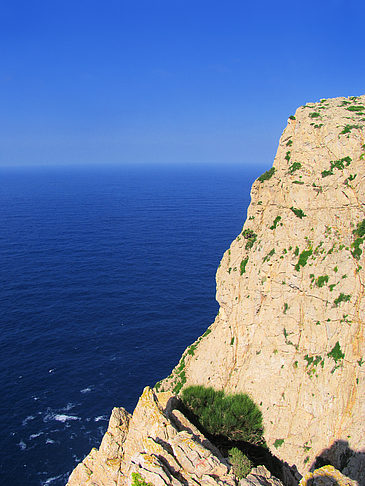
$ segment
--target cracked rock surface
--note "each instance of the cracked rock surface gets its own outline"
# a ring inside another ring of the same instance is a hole
[[[365,218],[365,96],[354,98],[336,98],[300,107],[290,119],[281,137],[272,169],[254,182],[251,192],[251,200],[243,230],[225,253],[217,272],[217,299],[220,305],[219,314],[206,333],[186,352],[170,377],[161,382],[160,389],[179,391],[182,386],[197,384],[233,392],[247,392],[261,408],[264,417],[265,439],[273,453],[290,464],[296,464],[301,473],[307,472],[317,457],[336,440],[345,440],[352,451],[364,450],[365,424],[364,290],[365,272],[363,236],[358,226]]]
[[[75,469],[69,479],[68,486],[84,485],[97,486],[129,486],[132,482],[132,474],[137,473],[147,482],[157,486],[197,486],[201,485],[222,486],[233,486],[237,484],[228,464],[218,451],[188,420],[175,406],[179,402],[169,393],[156,393],[147,386],[141,397],[132,416],[122,408],[115,408],[112,413],[108,429],[98,450],[94,449]]]

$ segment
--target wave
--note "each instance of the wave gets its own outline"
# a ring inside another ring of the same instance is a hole
[[[107,416],[98,416],[94,418],[95,423],[96,422],[100,421],[104,420],[102,421],[106,421],[108,420]]]
[[[66,407],[65,407],[60,410],[64,411],[68,411],[75,407],[77,405],[71,402],[70,402],[68,403],[67,403]]]
[[[68,415],[64,414],[55,414],[54,416],[54,420],[61,422],[63,422],[63,423],[71,420],[81,420],[81,418],[77,416]]]
[[[48,478],[45,482],[41,482],[41,484],[42,486],[46,486],[57,480],[62,478],[63,477],[65,476],[63,475],[59,475],[57,476]]]
[[[81,420],[81,418],[77,416],[73,415],[68,415],[60,413],[49,412],[44,416],[43,421],[45,422],[49,422],[54,420],[60,422],[64,423],[68,421],[74,421]]]
[[[35,416],[31,415],[27,416],[22,422],[22,425],[25,426],[26,426],[28,422],[35,419]]]
[[[44,434],[44,432],[38,432],[40,433],[32,434],[28,437],[30,438],[28,439],[32,440]]]
[[[19,446],[21,450],[25,450],[27,448],[26,444],[22,439],[17,445]]]

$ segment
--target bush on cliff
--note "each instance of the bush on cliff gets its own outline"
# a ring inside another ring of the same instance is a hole
[[[196,386],[191,386],[184,389],[182,393],[182,401],[189,411],[194,414],[200,425],[212,436],[223,436],[232,441],[245,441],[255,445],[264,444],[263,434],[262,415],[259,409],[247,394],[225,394],[224,391],[217,391],[210,387]]]
[[[253,466],[253,464],[249,458],[238,448],[235,447],[229,450],[229,461],[232,466],[233,471],[235,475],[239,480],[247,476],[250,472]]]

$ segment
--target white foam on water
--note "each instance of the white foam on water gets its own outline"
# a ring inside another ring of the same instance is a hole
[[[30,438],[28,439],[32,440],[44,434],[44,432],[38,432],[40,433],[32,434],[28,437]]]
[[[63,477],[63,475],[59,475],[54,477],[49,478],[44,482],[40,483],[43,485],[41,486],[46,486],[50,484],[56,480],[57,480]]]
[[[80,393],[84,393],[83,394],[91,392],[92,389],[89,387],[83,389],[82,390],[81,388]]]
[[[102,420],[106,421],[107,419],[107,417],[105,416],[98,416],[94,418],[94,421],[97,422]]]
[[[43,417],[43,421],[45,422],[56,421],[64,423],[68,421],[82,420],[81,419],[81,418],[77,416],[73,415],[69,415],[61,413],[56,413],[47,408],[47,411]],[[66,411],[73,407],[72,403],[67,405],[72,405],[71,407],[67,407],[63,409],[61,409]]]
[[[65,423],[65,422],[70,421],[81,420],[81,418],[76,416],[69,415],[63,414],[55,414],[53,418],[54,418],[54,420]]]
[[[66,405],[67,406],[61,409],[63,411],[68,411],[75,407],[75,404],[70,402]]]
[[[55,441],[49,438],[46,439],[46,444],[54,444],[55,442]]]
[[[24,441],[22,439],[17,445],[19,446],[21,450],[25,450],[27,446],[26,445]]]
[[[29,415],[31,416],[27,416],[22,422],[23,427],[24,426],[31,420],[35,419],[35,416]]]

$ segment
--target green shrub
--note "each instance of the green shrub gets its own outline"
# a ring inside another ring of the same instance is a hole
[[[313,112],[309,114],[310,119],[311,118],[315,118],[320,117],[320,113],[318,112]]]
[[[246,272],[246,267],[248,260],[248,256],[247,258],[242,260],[240,266],[240,275],[244,275],[242,274]]]
[[[255,444],[264,444],[263,433],[262,415],[259,409],[247,394],[225,394],[224,391],[217,391],[210,387],[198,386],[191,386],[184,389],[182,393],[182,399],[185,406],[191,412],[204,430],[213,436],[223,436],[231,440],[240,440],[249,442]]]
[[[352,158],[348,156],[335,161],[330,161],[330,168],[331,169],[322,171],[321,176],[322,174],[322,178],[332,175],[333,175],[333,169],[343,170],[345,167],[349,166],[352,160]]]
[[[335,304],[337,308],[340,302],[346,302],[350,301],[351,295],[348,295],[341,293],[340,294],[334,301],[334,305]]]
[[[296,265],[295,266],[295,270],[298,271],[299,271],[301,266],[304,267],[307,263],[308,258],[312,255],[313,252],[312,249],[308,249],[310,250],[305,250],[300,253],[298,261]]]
[[[356,112],[365,110],[365,107],[360,105],[358,106],[350,106],[346,108],[349,111]]]
[[[238,479],[241,479],[247,476],[250,472],[253,466],[253,465],[249,458],[238,448],[235,447],[229,450],[229,461],[232,466],[233,472]]]
[[[327,356],[332,358],[335,361],[336,365],[338,361],[343,359],[345,356],[345,355],[342,351],[339,342],[337,341],[335,345],[332,349],[327,355]]]
[[[306,215],[303,211],[303,210],[296,208],[292,207],[290,208],[293,213],[299,218],[302,219],[304,217],[306,217]]]
[[[292,115],[288,117],[290,118],[288,119],[292,120],[295,120],[297,118],[293,115]]]
[[[193,344],[188,347],[187,355],[188,354],[192,356],[194,356],[196,348],[197,348],[198,344],[198,343],[194,344]]]
[[[294,162],[289,168],[288,170],[290,174],[293,174],[294,172],[302,167],[302,164],[298,162]]]
[[[270,228],[272,230],[276,229],[277,225],[280,221],[281,220],[281,216],[278,216],[274,219],[273,224]]]
[[[202,337],[206,337],[210,332],[211,334],[211,330],[209,327],[202,336]]]
[[[328,275],[323,275],[325,276],[319,276],[316,281],[316,285],[319,287],[323,287],[326,282],[327,284],[329,279]]]
[[[252,230],[247,228],[242,232],[242,236],[247,240],[245,247],[247,250],[251,248],[254,244],[257,238],[257,236]]]
[[[273,256],[275,254],[275,250],[274,248],[263,258],[263,262],[269,261],[272,255]]]
[[[283,445],[284,441],[284,439],[276,439],[273,445],[274,445],[275,448],[277,448]]]
[[[360,125],[354,125],[346,124],[344,128],[340,133],[340,135],[350,133],[352,129],[359,129],[363,127]]]
[[[330,162],[331,166],[331,170],[335,168],[339,170],[343,170],[345,166],[344,162],[345,163],[346,161],[346,166],[349,166],[352,160],[352,158],[348,156],[338,160]]]
[[[259,177],[258,176],[258,180],[262,183],[266,180],[269,180],[273,175],[275,171],[275,169],[273,166],[272,168],[264,173]]]
[[[353,234],[357,235],[359,237],[363,237],[365,234],[365,218],[362,222],[358,223],[356,230],[353,231]]]
[[[353,242],[351,246],[354,250],[351,253],[354,258],[358,260],[360,259],[362,253],[362,249],[360,247],[363,243],[364,242],[364,238],[356,238],[354,242]]]

